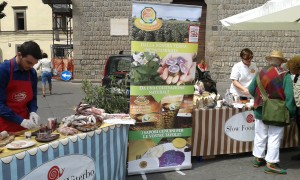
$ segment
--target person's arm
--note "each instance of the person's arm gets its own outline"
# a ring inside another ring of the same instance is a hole
[[[8,120],[12,121],[20,125],[23,120],[23,118],[18,115],[11,110],[5,103],[7,99],[6,93],[6,89],[10,78],[9,73],[10,67],[9,69],[9,64],[10,63],[6,64],[3,63],[0,67],[0,105],[0,116],[5,119]]]
[[[253,98],[255,94],[255,90],[257,85],[256,79],[259,73],[257,73],[252,80],[248,88],[249,94],[253,96]]]
[[[286,106],[290,113],[290,115],[294,116],[296,112],[295,100],[294,99],[293,83],[291,77],[289,73],[287,73],[284,78],[283,82],[283,86],[285,97],[285,102]]]
[[[294,86],[294,96],[295,102],[297,107],[300,107],[300,79],[299,82],[298,80]]]
[[[36,112],[38,108],[37,103],[37,84],[38,80],[37,75],[35,71],[31,71],[30,74],[31,72],[31,80],[33,93],[33,97],[31,101],[30,100],[27,106],[29,112]]]
[[[249,92],[247,88],[241,85],[239,81],[237,80],[232,80],[233,85],[239,89],[243,94],[248,95],[249,95]]]

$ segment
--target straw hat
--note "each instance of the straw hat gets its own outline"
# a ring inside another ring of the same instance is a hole
[[[267,56],[266,59],[268,61],[272,59],[272,58],[276,58],[281,59],[284,63],[287,62],[287,58],[286,60],[283,56],[283,53],[281,51],[273,50],[270,55],[271,56]]]

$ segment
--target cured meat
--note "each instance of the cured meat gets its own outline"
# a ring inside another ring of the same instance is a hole
[[[77,129],[70,127],[61,127],[57,129],[58,132],[66,136],[69,135],[74,135],[78,133],[79,131]]]

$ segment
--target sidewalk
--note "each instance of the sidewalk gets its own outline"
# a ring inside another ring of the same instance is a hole
[[[257,168],[252,167],[251,160],[253,159],[251,153],[236,154],[230,155],[219,155],[211,159],[204,159],[200,161],[198,157],[192,157],[192,169],[187,170],[180,171],[187,175],[182,175],[174,171],[146,174],[147,180],[180,180],[184,179],[189,180],[266,180],[270,179],[275,180],[296,180],[300,179],[300,161],[296,161],[290,160],[291,156],[300,153],[300,148],[281,149],[281,166],[287,169],[288,175],[281,175],[265,174],[263,171],[263,167]],[[40,116],[43,124],[47,122],[48,117],[57,117],[59,121],[64,117],[74,114],[74,109],[84,97],[84,94],[81,88],[81,83],[64,82],[57,80],[53,80],[53,94],[50,96],[48,91],[45,98],[43,98],[41,90],[41,82],[38,83],[38,107],[39,105],[38,113]],[[143,179],[141,175],[126,176],[126,180],[141,180]]]
[[[80,102],[84,97],[84,94],[81,88],[81,83],[64,82],[64,81],[57,80],[53,80],[53,93],[54,94],[50,95],[48,90],[46,87],[46,97],[43,97],[42,94],[41,85],[41,81],[38,82],[38,93],[37,98],[38,106],[38,110],[37,112],[41,118],[41,123],[47,123],[47,119],[50,117],[56,117],[59,121],[64,117],[69,116],[75,113],[74,109]],[[48,83],[47,86],[48,88]]]

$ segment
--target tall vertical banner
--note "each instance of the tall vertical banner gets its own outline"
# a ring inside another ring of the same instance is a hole
[[[199,20],[201,16],[201,6],[174,5],[168,4],[142,3],[134,2],[132,12],[132,36],[131,49],[133,60],[131,67],[130,108],[130,116],[136,120],[136,124],[130,128],[129,135],[128,168],[128,174],[142,174],[154,172],[184,169],[188,169],[192,167],[191,160],[191,149],[193,98],[195,73],[196,69],[196,57],[198,49],[199,29]]]

